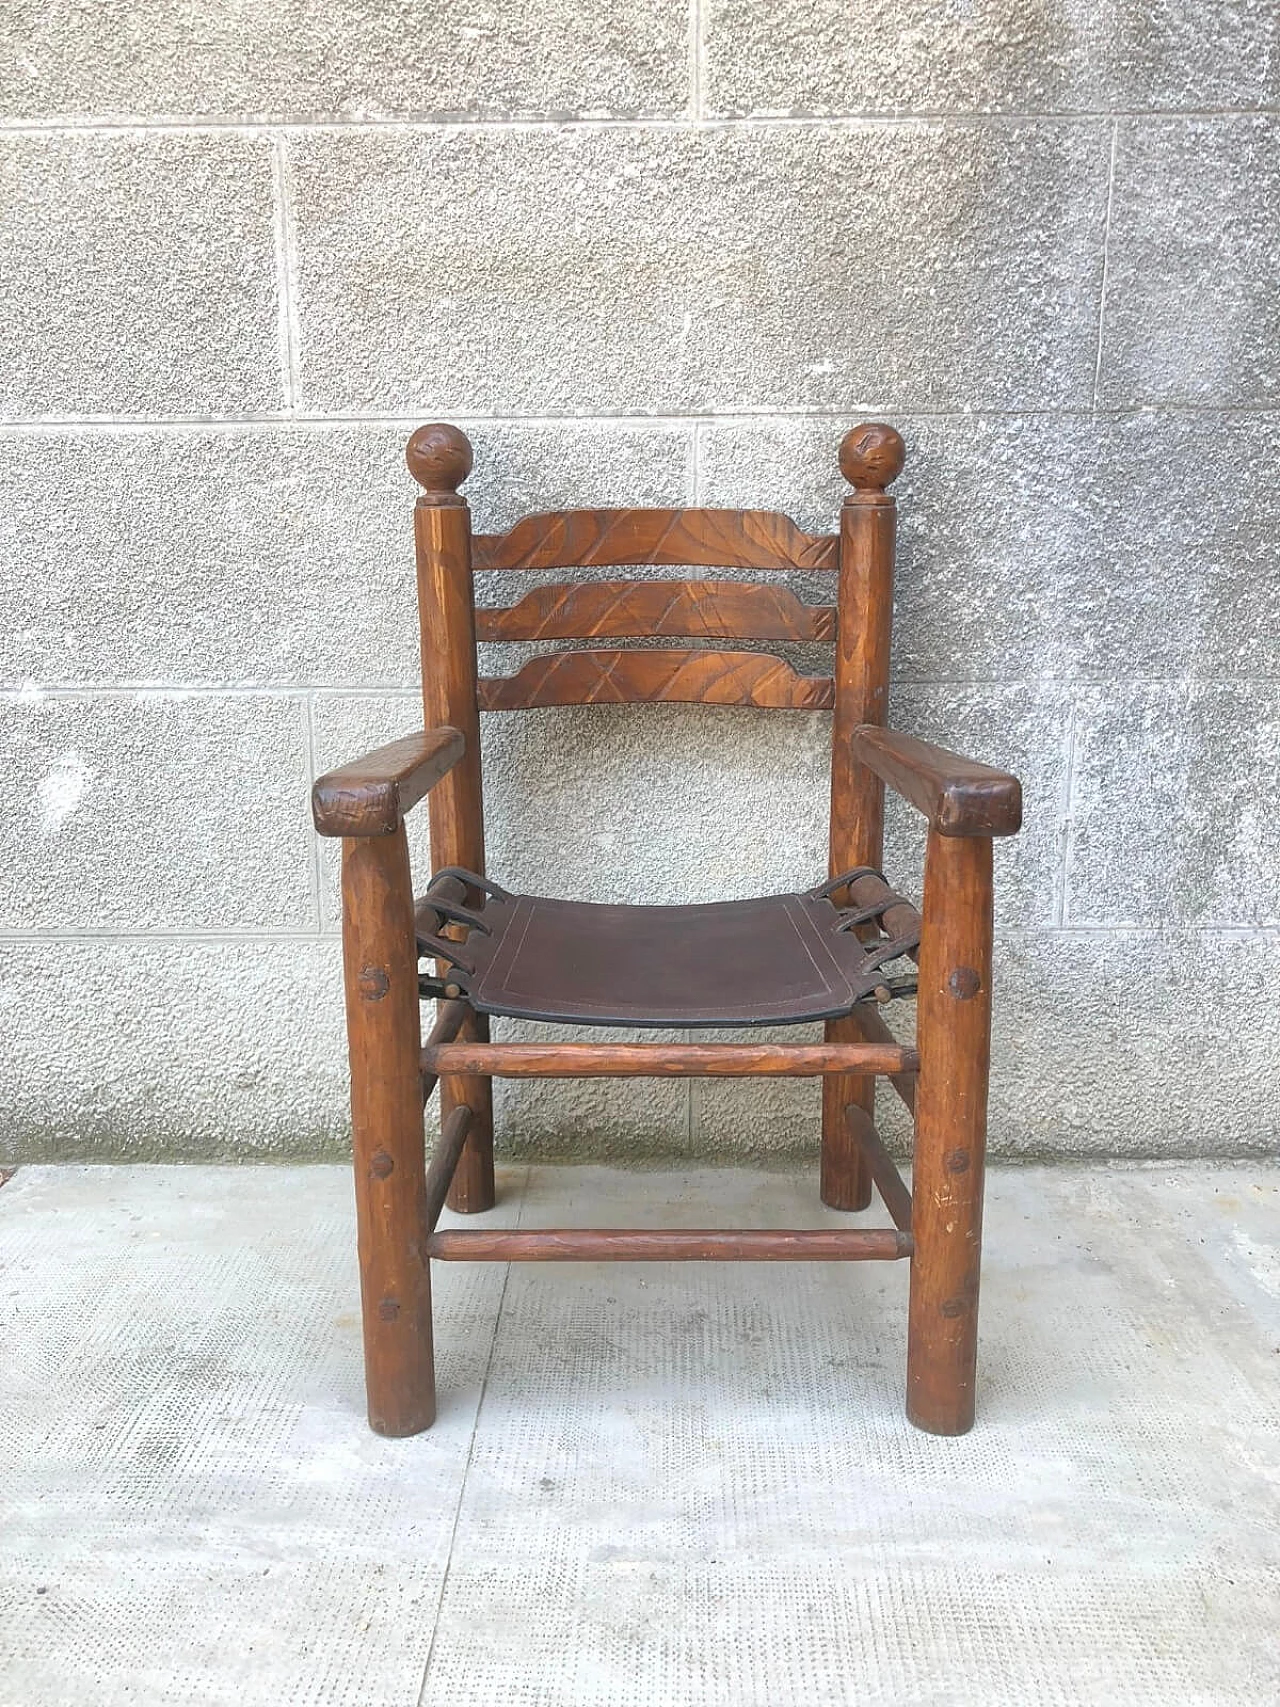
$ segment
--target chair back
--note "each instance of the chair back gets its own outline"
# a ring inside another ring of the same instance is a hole
[[[407,466],[424,490],[415,513],[425,726],[452,724],[467,738],[467,757],[431,794],[433,862],[484,870],[478,713],[608,703],[702,703],[723,706],[833,712],[831,872],[881,861],[882,785],[849,755],[849,733],[860,723],[884,723],[887,702],[894,538],[894,500],[886,489],[901,470],[906,448],[893,427],[871,422],[845,435],[839,464],[851,487],[837,533],[811,534],[777,511],[700,508],[573,509],[527,515],[502,534],[472,534],[467,502],[457,491],[472,467],[471,445],[457,428],[440,424],[419,428],[408,442]],[[476,575],[622,567],[826,573],[831,579],[831,600],[807,604],[788,586],[753,580],[618,578],[539,582],[507,604],[475,604]],[[536,654],[506,676],[479,674],[477,644],[671,639],[698,642],[680,647],[594,645]],[[730,642],[828,643],[834,649],[830,672],[808,675],[774,652],[723,645]]]

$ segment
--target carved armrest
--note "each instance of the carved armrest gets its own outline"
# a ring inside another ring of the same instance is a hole
[[[457,729],[445,726],[431,730],[415,732],[365,755],[317,780],[311,793],[314,824],[320,836],[361,837],[389,835],[396,831],[405,816],[456,763],[464,751],[464,737]]]
[[[993,837],[1017,834],[1022,824],[1021,784],[1016,777],[911,736],[873,725],[860,725],[850,737],[855,757],[925,815],[933,829],[942,835],[958,837]]]

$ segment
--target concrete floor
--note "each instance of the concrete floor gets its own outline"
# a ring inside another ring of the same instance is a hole
[[[482,1707],[911,1707],[1255,1704],[1280,1702],[1280,1168],[1185,1166],[999,1171],[990,1182],[979,1427],[957,1442],[920,1436],[901,1417],[907,1265],[438,1267],[439,1424],[416,1440],[383,1442],[364,1426],[349,1178],[340,1168],[25,1168],[0,1191],[4,1355],[0,1701],[7,1707],[132,1703]],[[533,1224],[822,1224],[812,1179],[719,1170],[668,1175],[551,1168],[507,1174],[498,1218]]]

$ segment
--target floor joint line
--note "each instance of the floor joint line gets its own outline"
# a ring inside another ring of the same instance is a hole
[[[444,1609],[459,1524],[501,1327],[503,1310],[513,1264],[508,1262],[505,1266],[489,1349],[452,1521],[439,1592],[432,1624],[431,1636],[416,1698],[417,1707],[424,1707],[424,1697],[434,1656],[439,1628]],[[519,1202],[515,1222],[515,1230],[520,1230],[528,1187],[532,1171],[532,1164],[526,1164],[521,1182]]]

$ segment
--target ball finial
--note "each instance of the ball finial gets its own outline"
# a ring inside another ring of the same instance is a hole
[[[471,472],[473,461],[472,447],[466,436],[456,427],[441,422],[422,426],[414,431],[406,446],[406,463],[413,478],[424,488],[425,502],[440,505],[461,504],[466,501],[457,494],[457,489]]]
[[[846,480],[859,491],[882,491],[898,477],[904,467],[906,448],[902,436],[893,426],[872,421],[853,428],[842,440],[839,452],[839,465]]]

